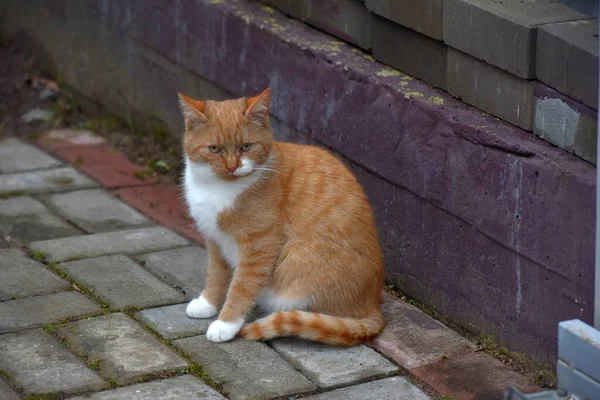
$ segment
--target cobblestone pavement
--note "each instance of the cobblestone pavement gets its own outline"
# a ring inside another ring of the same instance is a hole
[[[335,348],[288,338],[265,343],[236,340],[221,344],[209,343],[204,334],[211,320],[192,320],[185,315],[185,302],[198,294],[203,286],[207,257],[201,240],[182,213],[176,186],[152,181],[141,182],[133,177],[136,167],[102,145],[89,146],[70,137],[63,142],[44,143],[44,148],[12,138],[0,139],[0,399],[38,398],[117,399],[296,399],[391,399],[424,400],[451,393],[454,399],[470,399],[482,391],[494,394],[484,399],[494,399],[508,383],[535,390],[526,377],[517,374],[492,357],[476,350],[474,345],[414,307],[387,294],[383,306],[389,325],[375,343],[349,348]],[[451,374],[462,366],[478,366],[462,379]],[[75,154],[84,157],[71,165],[61,160],[72,160]],[[85,154],[95,153],[88,163]]]

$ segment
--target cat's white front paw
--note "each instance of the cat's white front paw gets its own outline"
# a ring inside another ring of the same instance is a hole
[[[202,296],[201,297],[192,300],[188,305],[186,309],[186,313],[189,317],[194,318],[209,318],[215,316],[219,311],[214,307]]]
[[[212,342],[225,342],[230,340],[234,338],[240,330],[244,323],[243,319],[237,322],[227,322],[220,320],[216,320],[210,325],[206,334],[208,340]]]

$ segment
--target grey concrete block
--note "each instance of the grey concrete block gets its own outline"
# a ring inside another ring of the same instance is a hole
[[[491,2],[487,0],[444,0],[443,5],[443,40],[450,46],[509,72],[522,78],[535,78],[535,68],[536,28],[541,25],[558,22],[589,18],[585,14],[569,8],[555,0],[532,0],[528,1],[514,0],[495,1]]]
[[[1,376],[0,379],[0,400],[20,400],[20,398],[18,394],[11,387],[7,381],[5,381]]]
[[[533,124],[533,95],[534,89],[532,81],[521,79],[502,70],[454,49],[448,49],[447,88],[449,93],[467,103],[524,129],[531,131]]]
[[[596,145],[597,139],[597,111],[585,106],[562,94],[542,84],[536,83],[534,93],[534,119],[533,132],[541,138],[596,165],[597,149]]]
[[[79,293],[71,291],[53,294],[43,295],[10,301],[0,302],[0,333],[15,331],[31,328],[39,327],[45,324],[58,322],[67,318],[95,314],[101,311],[100,307],[93,303],[84,296]]]
[[[206,272],[208,261],[207,251],[200,247],[185,247],[176,249],[153,253],[145,254],[136,257],[143,266],[172,285],[181,289],[189,299],[199,296],[205,285]]]
[[[128,400],[132,399],[155,400],[175,399],[196,400],[214,400],[225,399],[224,397],[201,381],[193,376],[186,375],[167,379],[144,383],[117,389],[90,394],[85,396],[72,398],[72,400]]]
[[[112,231],[125,228],[130,228],[151,225],[151,221],[134,209],[102,189],[92,189],[53,195],[48,200],[51,205],[62,215],[79,227],[88,232],[93,232]]]
[[[384,379],[332,391],[304,398],[307,400],[395,400],[399,399],[406,400],[429,400],[432,398],[403,377],[392,377]]]
[[[97,186],[92,180],[81,174],[71,167],[66,167],[47,170],[33,171],[10,174],[0,175],[0,194],[9,194],[17,192],[22,193],[34,193],[57,192]]]
[[[49,271],[41,264],[33,260],[24,257],[17,252],[0,252],[0,302],[14,298],[38,295],[65,290],[71,285],[68,282],[61,279]]]
[[[187,303],[169,306],[144,310],[137,313],[136,316],[145,323],[162,336],[168,339],[174,339],[198,335],[206,333],[209,326],[217,317],[206,319],[197,319],[189,318],[186,313]]]
[[[579,320],[571,320],[559,323],[558,342],[558,355],[561,360],[593,379],[600,382],[600,332],[592,327]]]
[[[10,173],[19,172],[56,167],[60,166],[61,162],[50,156],[33,146],[25,143],[15,138],[5,138],[0,141],[0,173]]]
[[[369,12],[363,3],[357,0],[309,0],[305,1],[289,0],[262,0],[266,3],[295,18],[303,21],[341,39],[357,45],[362,48],[367,49],[371,49],[371,27],[373,15]]]
[[[417,308],[403,301],[388,293],[384,293],[382,309],[386,322],[384,330],[378,337],[374,339],[371,345],[380,352],[384,354],[406,369],[411,369],[432,363],[445,358],[475,350],[476,346],[457,333],[432,318]]]
[[[62,344],[42,330],[32,330],[23,332],[0,335],[0,370],[5,372],[13,384],[26,394],[39,394],[60,392],[65,393],[74,393],[105,388],[110,385],[102,380],[98,375],[88,368],[74,355],[69,352]]]
[[[598,60],[599,52],[598,19],[575,21],[545,25],[539,28],[537,38],[537,55],[536,72],[538,79],[561,92],[581,101],[588,106],[598,109],[598,71],[599,67]]]
[[[447,77],[447,46],[443,43],[433,39],[380,17],[375,17],[376,21],[373,25],[373,54],[376,59],[402,71],[423,80],[432,85],[445,90]]]
[[[73,236],[81,234],[82,233],[75,228],[51,213],[39,202],[29,197],[23,196],[0,200],[0,233],[10,240],[16,240],[23,243],[28,243],[35,241]]]
[[[153,228],[144,228],[82,236],[66,239],[59,239],[35,242],[29,246],[32,250],[46,253],[49,261],[62,261],[74,258],[88,258],[119,253],[131,254],[163,250],[178,247],[186,246],[188,241],[162,226]]]
[[[179,302],[183,300],[183,295],[179,292],[160,281],[155,277],[127,257],[120,255],[109,256],[70,262],[60,264],[60,268],[64,269],[73,279],[89,288],[97,295],[109,303],[112,308],[119,309],[130,307],[146,307]]]
[[[557,388],[565,389],[569,392],[575,394],[580,398],[594,400],[598,398],[598,393],[600,393],[600,382],[591,378],[580,371],[567,364],[560,359],[557,364]]]
[[[220,343],[211,343],[203,335],[173,341],[174,345],[188,354],[192,360],[203,366],[203,370],[214,380],[220,381],[232,400],[256,400],[307,392],[317,389],[313,384],[264,343],[237,339],[230,342]]]
[[[322,388],[330,388],[339,387],[364,380],[388,376],[398,371],[398,367],[393,364],[373,350],[364,345],[345,348],[332,346],[300,340],[295,338],[282,338],[271,341],[271,345],[280,355],[306,375],[309,379]]]
[[[365,3],[367,8],[374,13],[405,27],[409,28],[430,37],[438,40],[442,40],[442,0],[367,0]]]
[[[169,349],[135,322],[123,314],[118,313],[75,322],[60,328],[55,332],[62,338],[76,351],[83,354],[92,360],[98,360],[100,374],[111,379],[120,384],[131,383],[146,376],[163,372],[178,370],[188,366],[187,362]]]

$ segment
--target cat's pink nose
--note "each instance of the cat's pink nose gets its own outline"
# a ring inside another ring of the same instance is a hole
[[[237,168],[237,166],[231,166],[233,167],[227,166],[226,165],[227,170],[231,173],[235,172],[235,171]]]

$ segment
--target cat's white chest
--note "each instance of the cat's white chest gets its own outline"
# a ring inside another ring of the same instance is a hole
[[[239,266],[240,258],[239,246],[233,237],[218,227],[217,220],[220,213],[232,207],[239,196],[254,183],[258,180],[258,176],[250,176],[229,182],[215,177],[208,166],[193,163],[186,159],[186,167],[184,179],[184,191],[190,214],[203,234],[217,243],[221,249],[222,255],[231,267],[235,269]]]

